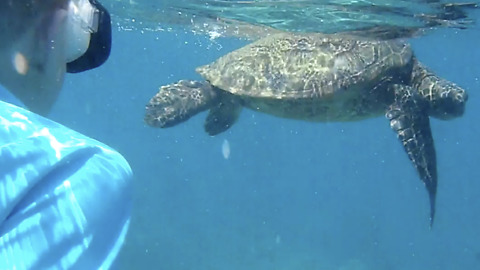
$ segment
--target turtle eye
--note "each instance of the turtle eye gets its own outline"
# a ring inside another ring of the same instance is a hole
[[[456,91],[455,95],[455,99],[459,102],[465,103],[468,99],[468,96],[465,90],[464,89],[460,89]]]

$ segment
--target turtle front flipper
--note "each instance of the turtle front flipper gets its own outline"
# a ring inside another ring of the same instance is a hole
[[[204,128],[207,133],[212,136],[216,135],[225,131],[231,127],[237,120],[243,107],[239,98],[227,92],[224,92],[220,94],[219,102],[211,108],[205,122]]]
[[[414,166],[425,185],[429,194],[430,206],[430,226],[433,225],[435,210],[435,202],[437,186],[437,179],[436,156],[435,149],[430,127],[428,112],[428,108],[424,101],[412,87],[404,85],[394,85],[395,100],[393,104],[389,106],[386,116],[390,121],[390,126],[397,134]]]
[[[186,80],[182,80],[178,82],[161,87],[159,91],[149,102],[146,106],[145,122],[150,126],[163,128],[167,127],[171,127],[187,120],[191,117],[214,106],[217,101],[218,103],[218,95],[217,91],[210,83]]]
[[[427,102],[429,116],[443,120],[447,120],[462,116],[465,110],[465,106],[468,99],[468,95],[464,89],[453,83],[442,78],[431,72],[419,62],[415,60],[412,76],[412,87],[418,90],[419,95]]]

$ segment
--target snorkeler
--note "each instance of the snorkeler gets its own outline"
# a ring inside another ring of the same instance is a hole
[[[0,5],[0,83],[30,110],[25,109],[0,100],[0,269],[107,269],[112,266],[124,241],[130,220],[132,172],[128,163],[120,154],[103,144],[36,114],[47,114],[55,102],[62,86],[65,72],[77,73],[100,66],[109,57],[111,42],[111,29],[109,13],[95,0],[1,0]]]

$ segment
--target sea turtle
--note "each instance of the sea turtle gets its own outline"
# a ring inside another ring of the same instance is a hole
[[[266,37],[223,56],[212,63],[196,69],[207,81],[182,80],[176,83],[160,87],[160,91],[147,103],[145,120],[148,125],[164,128],[174,126],[205,110],[209,110],[204,127],[208,134],[216,135],[230,128],[236,121],[243,107],[281,117],[321,122],[332,121],[355,121],[385,114],[427,189],[430,202],[430,224],[433,224],[437,183],[436,155],[429,122],[429,116],[445,120],[462,116],[468,96],[465,90],[427,70],[415,57],[410,45],[400,40],[378,40],[342,34],[298,33],[280,33]]]

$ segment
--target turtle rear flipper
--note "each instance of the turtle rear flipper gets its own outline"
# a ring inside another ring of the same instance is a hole
[[[412,87],[404,85],[393,85],[395,96],[395,101],[388,109],[386,116],[390,121],[390,126],[397,134],[414,166],[425,185],[429,194],[430,206],[430,225],[432,227],[435,213],[435,202],[437,186],[436,154],[432,135],[430,127],[427,104],[425,102]]]
[[[163,128],[167,127],[171,127],[187,120],[191,117],[214,106],[217,101],[218,103],[218,92],[207,82],[203,82],[186,80],[182,80],[178,82],[161,87],[159,91],[149,102],[146,106],[145,122],[150,126]]]
[[[239,98],[229,93],[222,93],[220,96],[219,102],[211,108],[207,117],[205,123],[204,127],[206,132],[211,136],[213,136],[223,132],[230,128],[237,120],[243,107],[242,106]]]

